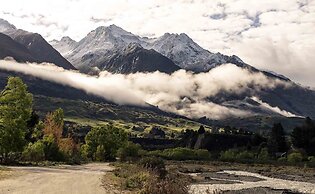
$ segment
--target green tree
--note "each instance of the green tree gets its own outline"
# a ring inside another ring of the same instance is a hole
[[[138,144],[133,143],[128,141],[125,145],[118,150],[117,155],[120,159],[122,161],[126,161],[130,159],[139,157],[141,149],[141,146]]]
[[[59,149],[58,144],[56,143],[54,138],[53,135],[43,136],[42,142],[44,146],[44,150],[45,158],[46,160],[55,161],[60,161],[64,160],[64,157],[62,153]]]
[[[22,158],[27,161],[32,161],[37,162],[41,161],[45,159],[44,144],[40,141],[38,141],[34,143],[29,143],[24,150],[22,154]]]
[[[27,142],[31,142],[33,143],[37,141],[37,140],[33,138],[34,129],[35,131],[37,127],[37,124],[40,122],[39,115],[37,115],[35,111],[32,111],[30,119],[27,121],[27,125],[28,129],[27,133],[25,134],[25,138]]]
[[[275,155],[276,152],[284,152],[288,150],[287,145],[286,143],[284,130],[281,124],[282,123],[276,123],[278,124],[274,124],[268,139],[267,143],[268,149],[270,154]]]
[[[198,134],[204,134],[205,133],[205,129],[203,125],[201,125],[198,130]]]
[[[0,95],[0,154],[5,161],[9,153],[20,152],[22,151],[25,144],[25,135],[28,131],[27,127],[27,123],[31,116],[32,110],[32,103],[33,99],[32,95],[27,91],[27,87],[20,78],[16,77],[10,77],[7,84],[5,88]]]
[[[85,153],[87,157],[92,159],[93,160],[100,160],[98,161],[110,160],[114,159],[119,148],[123,147],[127,142],[127,134],[122,130],[111,125],[105,125],[107,126],[102,126],[93,128],[86,136],[85,138],[86,144],[84,147]]]
[[[291,135],[292,141],[292,142],[295,147],[302,148],[309,154],[311,155],[315,155],[315,123],[308,117],[307,116],[303,125],[295,128],[294,129]]]

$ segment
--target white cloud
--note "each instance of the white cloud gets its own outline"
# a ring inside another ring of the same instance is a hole
[[[20,64],[9,60],[0,60],[0,69],[2,69],[19,72],[73,87],[104,98],[119,104],[127,104],[145,106],[145,102],[157,106],[163,110],[180,114],[193,118],[199,118],[205,116],[209,118],[218,119],[230,116],[245,116],[252,113],[245,111],[228,107],[211,102],[206,98],[215,96],[220,92],[224,92],[228,94],[237,94],[254,87],[256,90],[269,88],[271,89],[279,85],[285,86],[289,86],[288,83],[275,79],[271,79],[260,73],[252,73],[246,70],[231,64],[226,64],[213,69],[207,73],[193,74],[184,70],[180,70],[170,75],[158,72],[150,73],[138,73],[125,75],[123,74],[112,74],[108,72],[102,72],[97,76],[90,76],[72,71],[68,71],[50,64],[45,63],[41,64]]]
[[[314,86],[315,61],[313,53],[315,49],[315,0],[291,0],[283,1],[267,0],[259,1],[237,0],[175,0],[171,1],[163,0],[92,0],[56,0],[52,1],[32,0],[25,1],[19,0],[11,0],[1,4],[0,11],[0,16],[16,25],[17,27],[42,34],[49,40],[66,35],[78,40],[99,25],[108,25],[113,23],[127,30],[139,35],[159,36],[166,32],[173,32],[178,33],[185,32],[201,45],[211,51],[238,55],[245,61],[259,68],[268,69],[287,75],[292,79],[303,84]],[[210,17],[218,14],[223,17]],[[270,54],[277,57],[270,58]]]
[[[251,97],[251,99],[259,103],[261,107],[266,108],[264,109],[268,109],[274,112],[284,116],[287,117],[301,117],[290,112],[283,110],[282,110],[278,107],[274,107],[265,102],[264,102],[257,97],[253,96],[255,97]]]

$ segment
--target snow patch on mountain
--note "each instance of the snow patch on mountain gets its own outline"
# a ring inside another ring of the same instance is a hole
[[[62,37],[60,41],[56,40],[53,40],[49,42],[50,44],[64,56],[68,55],[73,52],[73,49],[77,46],[77,42],[69,37],[67,35],[66,37]]]
[[[9,22],[5,20],[0,18],[0,32],[5,32],[14,30],[18,29],[13,25],[9,23]]]
[[[173,34],[167,33],[162,36],[144,46],[145,47],[153,49],[157,51],[166,56],[172,60],[179,66],[184,69],[198,71],[206,71],[210,69],[212,64],[208,64],[209,60],[215,61],[219,61],[222,59],[218,56],[206,50],[201,47],[191,39],[188,35],[183,33],[179,34]]]
[[[131,43],[135,43],[140,45],[146,49],[152,49],[171,59],[175,64],[184,69],[199,72],[205,72],[219,65],[235,61],[235,63],[244,64],[244,62],[236,56],[229,57],[220,53],[212,53],[202,48],[196,43],[185,33],[177,34],[166,33],[161,37],[152,39],[135,35],[115,25],[111,25],[107,27],[101,26],[92,31],[85,37],[82,40],[75,44],[67,38],[60,41],[55,41],[51,42],[53,46],[78,68],[84,68],[96,65],[90,63],[99,63],[99,58],[110,54],[114,55],[116,51],[124,48]]]

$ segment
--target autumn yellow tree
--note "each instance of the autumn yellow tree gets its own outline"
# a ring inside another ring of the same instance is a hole
[[[63,130],[64,124],[64,113],[62,109],[60,108],[55,111],[47,114],[45,119],[44,126],[44,136],[52,136],[57,144],[59,144],[58,143],[62,137]]]
[[[63,137],[64,119],[64,114],[63,110],[60,108],[55,111],[46,115],[44,131],[44,136],[48,137],[53,138],[54,142],[62,153],[66,156],[67,156],[71,157],[77,153],[79,149],[77,144],[72,137]]]

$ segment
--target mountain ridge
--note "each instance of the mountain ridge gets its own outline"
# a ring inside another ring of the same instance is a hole
[[[166,33],[160,37],[154,38],[141,37],[133,34],[115,25],[106,26],[100,26],[90,32],[75,45],[75,46],[67,44],[67,38],[62,37],[60,41],[53,40],[55,41],[50,42],[60,53],[79,69],[90,65],[90,62],[92,61],[97,63],[97,59],[104,55],[117,50],[122,49],[131,43],[136,43],[148,50],[153,49],[173,61],[178,66],[183,69],[195,72],[206,72],[222,64],[228,63],[232,63],[238,66],[242,66],[253,70],[254,68],[246,64],[238,57],[234,55],[230,56],[224,55],[220,53],[213,53],[203,48],[193,41],[187,34],[183,33],[180,34]],[[81,59],[86,55],[94,55],[89,63]]]
[[[29,32],[21,29],[17,29],[14,25],[10,24],[8,21],[1,19],[0,22],[0,32],[8,36],[9,36],[15,41],[27,48],[30,53],[36,60],[36,62],[44,62],[53,63],[57,65],[66,69],[76,70],[76,68],[68,61],[41,36],[40,34],[36,33]]]

